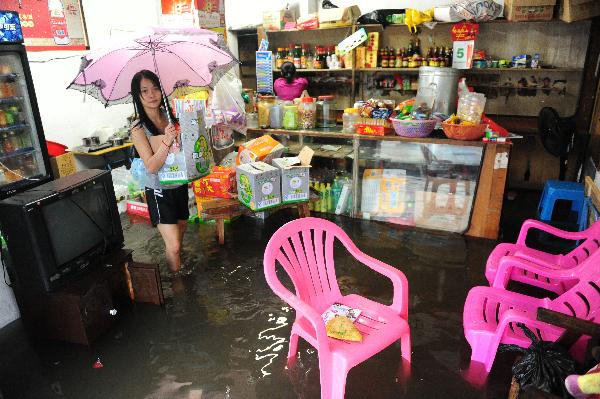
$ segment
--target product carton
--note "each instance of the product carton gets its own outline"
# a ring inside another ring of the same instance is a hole
[[[235,169],[230,167],[214,166],[212,172],[208,175],[195,181],[192,183],[195,196],[206,197],[233,198],[236,192],[236,174]]]
[[[283,29],[286,23],[296,23],[296,16],[293,10],[289,10],[267,11],[263,12],[263,28],[268,31],[275,31]]]
[[[407,181],[406,175],[406,171],[402,169],[365,169],[362,182],[361,211],[368,216],[393,217],[398,217],[404,214],[407,210],[408,200],[406,185]]]
[[[596,0],[561,0],[559,11],[559,15],[560,19],[566,22],[572,22],[584,19],[592,18],[600,15],[600,1]]]
[[[72,153],[67,153],[50,158],[50,161],[53,174],[55,178],[67,176],[77,172],[77,169],[74,154]]]
[[[158,172],[159,180],[161,184],[179,184],[188,183],[206,175],[210,172],[210,163],[212,158],[212,154],[210,146],[210,139],[205,126],[203,112],[192,111],[190,112],[183,112],[179,114],[179,120],[181,132],[180,137],[181,142],[179,146],[172,146],[170,149],[164,165]],[[163,136],[152,136],[150,139],[151,146],[156,153],[162,144]]]
[[[253,162],[236,166],[236,175],[238,194],[238,198],[240,202],[254,211],[264,209],[281,204],[281,191],[280,174],[279,170],[274,167],[263,162]]]
[[[358,18],[361,14],[360,10],[358,6],[352,6],[348,7],[344,7],[327,9],[323,9],[319,11],[319,21],[320,27],[352,25]]]
[[[267,134],[258,138],[249,141],[241,145],[238,150],[238,155],[235,163],[238,165],[251,162],[262,161],[269,164],[273,159],[281,156],[285,148],[277,141]]]
[[[289,203],[303,201],[307,201],[309,198],[309,175],[310,165],[302,165],[299,157],[289,157],[285,158],[278,158],[273,160],[271,164],[281,170],[281,191],[282,203]]]
[[[551,20],[553,16],[553,10],[557,0],[506,0],[504,10],[505,17],[510,21],[544,21]]]

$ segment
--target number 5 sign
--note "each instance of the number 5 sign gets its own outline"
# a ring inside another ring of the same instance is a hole
[[[474,40],[468,41],[453,41],[453,54],[452,67],[458,69],[470,69],[472,65],[474,49]]]
[[[477,24],[467,22],[463,22],[455,25],[452,27],[451,32],[453,43],[453,57],[452,64],[453,68],[462,69],[469,69],[472,65],[474,50],[474,41],[476,40],[479,29],[479,25]]]

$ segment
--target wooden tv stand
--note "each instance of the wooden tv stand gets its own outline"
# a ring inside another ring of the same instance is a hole
[[[25,326],[32,334],[45,339],[53,339],[80,344],[89,345],[111,327],[123,306],[132,301],[149,302],[161,305],[163,301],[158,265],[139,264],[132,260],[132,250],[120,249],[109,254],[101,260],[101,264],[65,286],[55,291],[30,294],[15,287],[15,293]]]

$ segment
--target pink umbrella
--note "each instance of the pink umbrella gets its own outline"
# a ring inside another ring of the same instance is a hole
[[[172,93],[175,89],[182,86],[213,87],[224,73],[238,62],[228,49],[222,36],[212,31],[201,29],[175,29],[153,28],[151,32],[146,33],[131,41],[113,47],[91,52],[82,58],[81,70],[68,88],[79,90],[96,98],[106,106],[131,102],[130,87],[133,75],[143,69],[154,71],[160,78],[164,98]]]

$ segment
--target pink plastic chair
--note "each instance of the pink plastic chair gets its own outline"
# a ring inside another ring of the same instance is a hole
[[[409,363],[411,359],[410,331],[408,323],[408,285],[405,275],[400,271],[361,252],[342,229],[330,221],[309,217],[292,221],[279,228],[268,242],[264,257],[264,269],[267,282],[275,294],[296,310],[296,318],[292,328],[287,363],[293,362],[297,354],[298,337],[302,337],[318,351],[322,399],[343,399],[347,374],[350,369],[400,339],[402,358]],[[389,278],[393,285],[393,300],[391,306],[384,305],[355,294],[343,296],[338,286],[334,266],[334,239],[339,240],[352,256],[375,271]],[[327,337],[324,322],[321,315],[334,303],[340,303],[363,311],[354,324],[364,337],[362,342],[348,342]],[[276,273],[276,260],[290,277],[295,289],[295,295],[283,286]]]
[[[564,279],[557,280],[550,277],[540,277],[540,273],[530,272],[517,266],[510,268],[510,276],[498,275],[502,258],[506,256],[511,256],[527,260],[545,268],[557,270],[574,268],[585,262],[588,257],[597,252],[600,247],[600,222],[596,222],[587,229],[579,232],[570,232],[559,229],[539,221],[529,219],[525,221],[522,226],[516,244],[504,243],[498,245],[492,252],[487,260],[485,276],[491,286],[504,287],[511,280],[535,286],[560,294],[564,293],[574,282],[570,283]],[[563,239],[578,241],[583,240],[576,248],[565,254],[552,254],[531,248],[526,245],[526,239],[530,229],[537,229]]]
[[[521,322],[528,326],[542,340],[554,342],[560,337],[564,330],[536,320],[537,309],[541,307],[590,321],[595,321],[600,311],[600,266],[597,262],[593,262],[581,272],[579,281],[567,291],[552,301],[548,298],[540,299],[494,287],[475,287],[471,289],[466,299],[463,316],[463,321],[465,336],[472,349],[471,360],[484,364],[486,372],[490,371],[500,343],[518,345],[522,347],[527,347],[532,343],[515,324]],[[580,339],[575,346],[575,352],[585,343],[586,339]]]

